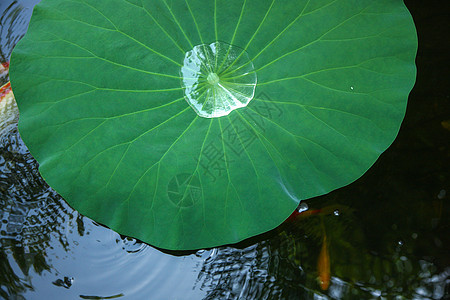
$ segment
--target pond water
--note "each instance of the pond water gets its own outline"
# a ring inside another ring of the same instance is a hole
[[[418,81],[410,96],[406,117],[396,141],[364,176],[352,184],[324,196],[302,202],[300,209],[312,212],[288,220],[275,230],[234,245],[188,252],[164,251],[117,233],[92,221],[70,208],[61,197],[48,186],[39,175],[36,163],[21,140],[16,127],[17,118],[0,117],[0,298],[9,299],[307,299],[450,299],[450,223],[449,218],[450,168],[450,102],[444,66],[448,66],[450,49],[442,40],[449,25],[449,10],[443,9],[442,1],[412,1],[405,1],[415,20],[419,36]],[[0,0],[0,61],[7,62],[14,46],[26,30],[35,0]],[[324,276],[319,259],[330,263],[330,284],[319,284],[318,276]],[[1,72],[0,86],[8,81],[6,72]],[[327,253],[322,252],[325,235],[328,243]]]

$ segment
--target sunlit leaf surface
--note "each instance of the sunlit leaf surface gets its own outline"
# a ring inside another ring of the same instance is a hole
[[[40,165],[40,171],[45,180],[77,210],[123,234],[133,236],[158,247],[173,249],[192,249],[236,242],[274,228],[287,218],[301,200],[323,194],[350,183],[362,175],[394,140],[405,112],[407,98],[415,79],[416,32],[410,15],[401,0],[309,0],[287,1],[263,0],[221,0],[211,1],[173,0],[44,0],[35,8],[28,33],[15,49],[11,63],[11,82],[19,107],[21,136]],[[220,51],[215,51],[211,45],[229,45]]]

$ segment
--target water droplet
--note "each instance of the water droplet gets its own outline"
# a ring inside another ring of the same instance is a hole
[[[412,233],[411,237],[414,239],[417,239],[418,235],[417,233]]]
[[[246,106],[253,99],[256,85],[257,79],[253,64],[245,50],[235,46],[221,42],[215,42],[208,45],[206,44],[198,45],[186,53],[181,71],[182,83],[185,99],[199,116],[207,118],[214,118],[228,115],[232,110]]]
[[[303,202],[301,202],[297,208],[297,211],[300,213],[305,211],[308,210],[309,207],[308,207],[307,203]]]
[[[446,190],[442,189],[442,191],[441,189],[437,197],[437,198],[441,200],[445,198],[446,194]]]
[[[340,215],[340,211],[337,209],[336,210],[335,209],[333,213],[335,216],[339,216]]]
[[[354,87],[352,86],[349,88],[352,90],[354,90]]]
[[[402,240],[399,240],[398,243],[398,245],[402,246],[404,243]]]

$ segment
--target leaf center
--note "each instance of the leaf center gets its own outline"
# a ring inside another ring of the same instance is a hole
[[[211,118],[225,116],[235,109],[245,107],[253,99],[257,80],[256,73],[254,67],[245,50],[235,46],[221,42],[216,42],[209,44],[203,44],[195,46],[192,50],[187,52],[180,72],[181,78],[181,84],[184,91],[184,96],[187,102],[200,117]]]
[[[210,73],[207,78],[209,84],[212,85],[216,85],[219,81],[219,76],[215,73]]]

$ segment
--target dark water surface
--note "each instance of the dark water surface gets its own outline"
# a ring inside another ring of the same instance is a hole
[[[409,101],[406,117],[396,141],[361,179],[330,194],[303,202],[302,208],[322,209],[323,214],[287,222],[270,232],[235,245],[191,252],[164,252],[130,238],[121,236],[74,211],[39,176],[36,163],[20,139],[15,124],[0,120],[0,298],[9,299],[269,299],[450,299],[450,95],[448,85],[449,54],[448,33],[450,16],[449,1],[410,1],[405,1],[415,20],[419,36],[418,79]],[[20,1],[0,0],[0,61],[8,61],[13,47],[25,32],[32,9],[37,0]],[[322,290],[317,280],[317,262],[323,239],[322,220],[328,240],[331,269],[331,282],[328,290]],[[2,76],[0,86],[8,80]]]

